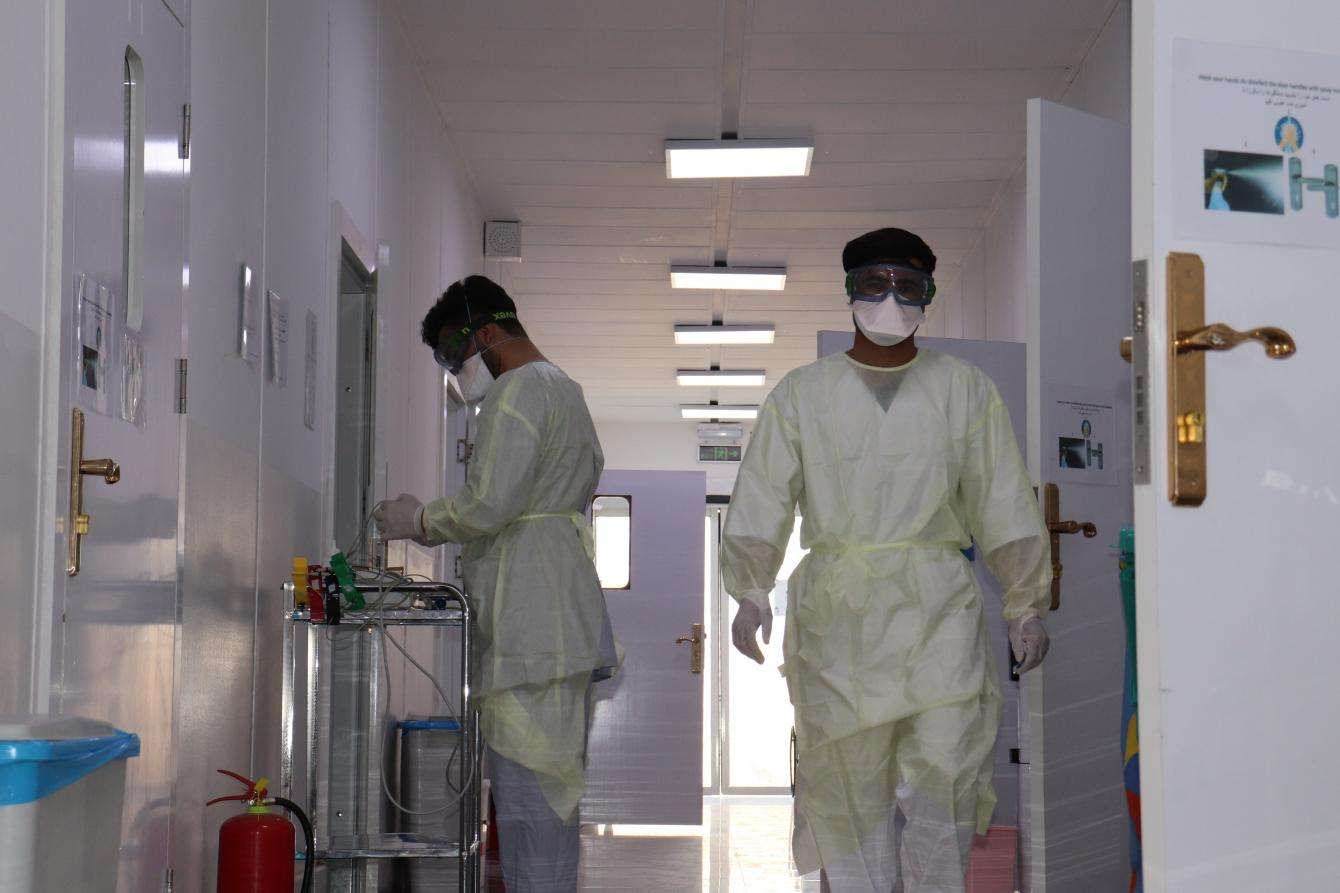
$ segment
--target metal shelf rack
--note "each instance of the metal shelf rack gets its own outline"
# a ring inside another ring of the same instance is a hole
[[[308,806],[316,834],[315,859],[325,865],[328,891],[376,890],[376,863],[387,860],[438,859],[458,861],[460,891],[480,890],[482,856],[481,739],[476,707],[471,700],[470,660],[471,607],[460,589],[447,583],[406,582],[398,584],[358,584],[359,592],[378,600],[392,597],[423,606],[429,598],[446,600],[445,610],[413,606],[343,612],[338,624],[312,621],[307,607],[284,612],[280,788],[291,797],[298,759],[304,759]],[[454,789],[465,791],[457,808],[459,835],[455,840],[385,830],[382,785],[385,750],[394,747],[394,730],[386,728],[388,690],[384,677],[383,629],[393,627],[459,629],[459,702],[453,706],[461,720],[461,757],[454,761]],[[299,641],[299,629],[306,627],[305,648]],[[299,705],[298,684],[306,689]],[[296,726],[303,716],[302,733]]]

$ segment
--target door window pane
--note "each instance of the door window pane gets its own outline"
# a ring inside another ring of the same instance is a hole
[[[631,547],[631,499],[625,496],[598,496],[594,498],[592,510],[596,568],[602,589],[630,589]]]
[[[346,246],[341,261],[338,298],[336,372],[335,527],[336,543],[355,561],[370,562],[365,526],[372,508],[374,407],[376,358],[375,319],[375,281]]]
[[[729,787],[734,788],[761,788],[788,789],[790,782],[790,738],[794,715],[785,683],[778,670],[781,664],[789,579],[806,552],[801,549],[799,540],[800,520],[796,520],[770,601],[774,615],[770,643],[763,644],[761,629],[757,637],[766,662],[760,666],[731,647],[728,652],[728,707]]]

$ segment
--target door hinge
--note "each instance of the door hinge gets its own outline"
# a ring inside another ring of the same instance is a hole
[[[458,463],[468,463],[472,457],[473,453],[474,445],[464,438],[459,438],[457,442],[457,459]]]
[[[462,556],[456,555],[454,562],[454,573],[455,579],[459,580],[463,579],[463,569]]]
[[[179,149],[179,158],[185,160],[190,158],[191,132],[191,106],[189,103],[182,106],[181,121],[181,127]]]
[[[164,893],[172,893],[173,889],[173,868],[169,868],[165,870],[164,883],[164,888],[163,886]]]
[[[187,392],[188,362],[187,358],[178,358],[176,362],[176,398],[175,402],[177,414],[185,414],[187,410]]]

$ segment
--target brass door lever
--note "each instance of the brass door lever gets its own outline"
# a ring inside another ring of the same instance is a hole
[[[109,485],[117,484],[121,476],[119,464],[115,459],[83,459],[84,423],[84,413],[78,408],[72,410],[71,431],[71,450],[67,544],[67,576],[76,576],[80,571],[82,537],[89,532],[91,518],[83,512],[83,479],[84,475],[100,477]]]
[[[704,655],[703,644],[705,637],[704,627],[702,623],[692,623],[691,635],[682,635],[676,638],[675,645],[691,644],[690,672],[694,674],[701,674],[703,670],[703,659]]]
[[[1283,329],[1267,326],[1240,332],[1223,323],[1215,323],[1190,332],[1179,332],[1174,343],[1175,353],[1184,354],[1194,351],[1221,351],[1230,350],[1248,341],[1256,341],[1262,344],[1268,357],[1275,359],[1285,359],[1296,353],[1296,345],[1292,337]]]
[[[1043,490],[1044,519],[1050,538],[1051,558],[1052,564],[1051,603],[1050,610],[1054,611],[1059,609],[1063,566],[1060,559],[1061,547],[1060,536],[1082,533],[1085,538],[1093,538],[1097,536],[1097,527],[1091,522],[1083,522],[1060,519],[1060,497],[1059,486],[1054,483],[1046,483]]]

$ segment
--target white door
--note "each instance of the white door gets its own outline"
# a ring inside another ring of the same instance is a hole
[[[1039,672],[1028,675],[1024,701],[1030,721],[1026,734],[1025,796],[1029,800],[1025,873],[1034,892],[1127,890],[1131,871],[1127,853],[1128,822],[1123,783],[1122,697],[1126,639],[1115,548],[1121,528],[1132,521],[1129,420],[1129,372],[1116,347],[1130,330],[1129,217],[1129,130],[1122,124],[1039,99],[1028,104],[1027,163],[1027,228],[1030,325],[1029,463],[1036,480],[1059,487],[1061,520],[1089,522],[1097,527],[1097,536],[1061,535],[1061,608],[1046,619],[1053,646]]]
[[[626,653],[621,672],[598,686],[589,743],[588,791],[580,809],[584,823],[702,824],[703,674],[693,668],[693,653],[707,644],[677,643],[703,624],[704,512],[707,480],[703,472],[651,471],[608,471],[602,476],[594,513],[597,559],[615,637]],[[686,876],[698,876],[686,865]]]
[[[1333,338],[1340,267],[1340,200],[1335,171],[1340,159],[1340,22],[1333,0],[1302,0],[1284,5],[1185,0],[1176,4],[1137,0],[1133,18],[1133,257],[1148,264],[1149,391],[1152,481],[1135,487],[1142,790],[1147,891],[1315,891],[1336,889],[1336,860],[1340,847],[1340,773],[1335,766],[1340,729],[1339,589],[1333,560],[1340,523],[1340,454],[1330,445],[1340,430],[1340,359]],[[1284,360],[1270,360],[1252,340],[1228,352],[1205,352],[1203,421],[1170,410],[1169,254],[1196,254],[1204,265],[1204,323],[1222,322],[1239,330],[1278,326],[1296,338],[1297,354]],[[1170,498],[1170,445],[1177,440],[1169,415],[1183,417],[1183,457],[1203,449],[1205,498],[1200,505],[1175,505]],[[1289,182],[1293,167],[1308,181]]]
[[[72,2],[66,9],[64,239],[61,396],[62,465],[57,510],[63,529],[53,615],[52,710],[102,719],[140,736],[141,754],[128,761],[119,879],[121,890],[163,890],[167,870],[173,762],[173,675],[178,613],[178,518],[181,418],[175,411],[176,358],[181,355],[185,214],[185,164],[178,156],[180,115],[186,98],[185,29],[159,0],[137,0],[131,3]],[[83,513],[89,516],[76,575],[67,576],[65,539],[74,524],[67,503],[72,410],[84,413],[83,458],[118,461],[121,480],[111,486],[98,476],[83,475]]]

